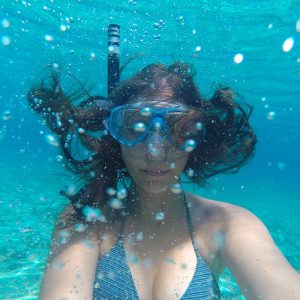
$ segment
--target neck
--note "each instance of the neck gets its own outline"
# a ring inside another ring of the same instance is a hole
[[[149,226],[153,225],[155,227],[168,224],[177,222],[184,214],[185,205],[184,202],[184,193],[176,194],[172,193],[171,191],[167,191],[157,194],[148,193],[141,189],[137,186],[133,185],[130,191],[129,196],[129,201],[133,201],[133,205],[137,205],[138,208],[132,217],[137,223],[143,223]]]

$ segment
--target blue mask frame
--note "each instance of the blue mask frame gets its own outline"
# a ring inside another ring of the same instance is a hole
[[[108,119],[104,121],[104,124],[108,130],[112,137],[122,144],[131,147],[141,143],[146,138],[150,131],[155,125],[157,123],[159,123],[161,127],[160,127],[159,131],[163,131],[168,134],[166,135],[168,139],[172,144],[174,144],[169,134],[166,122],[164,118],[165,114],[172,112],[184,112],[188,110],[186,107],[181,104],[172,104],[172,107],[161,108],[157,108],[149,106],[151,109],[152,119],[149,125],[146,130],[142,133],[133,141],[129,141],[125,139],[118,135],[117,131],[115,129],[114,123],[114,119],[119,110],[130,108],[139,108],[141,104],[146,105],[144,106],[148,108],[147,103],[136,103],[134,104],[128,104],[114,108],[111,113]],[[159,104],[163,104],[165,102],[154,102]],[[166,103],[169,105],[170,107],[170,103]]]

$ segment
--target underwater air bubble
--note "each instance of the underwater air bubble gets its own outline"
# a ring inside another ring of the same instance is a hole
[[[192,31],[193,36],[194,35],[196,34],[196,30],[194,28]]]
[[[176,163],[172,162],[170,165],[170,169],[172,169],[172,170],[176,168]]]
[[[60,24],[60,29],[62,32],[66,31],[67,28],[66,25],[62,24],[61,26]]]
[[[93,52],[90,53],[90,57],[93,61],[96,57],[96,54]]]
[[[155,215],[155,219],[156,221],[160,221],[164,220],[165,216],[166,215],[162,212],[157,212]]]
[[[153,24],[154,28],[159,28],[160,26],[160,24],[156,22]]]
[[[299,32],[300,32],[300,20],[299,18],[296,22],[296,31]]]
[[[221,231],[217,231],[214,235],[214,240],[216,244],[216,248],[219,249],[221,249],[223,247],[225,239],[224,233]]]
[[[60,238],[59,239],[60,244],[65,244],[70,240],[71,234],[68,230],[61,230],[59,233]]]
[[[275,116],[275,112],[273,111],[272,111],[268,113],[267,118],[269,120],[273,120]]]
[[[77,129],[77,132],[83,134],[81,133],[85,133],[85,129],[80,127]]]
[[[175,194],[179,194],[183,191],[182,190],[180,183],[177,183],[173,185],[171,189],[171,192]]]
[[[271,23],[268,25],[268,29],[271,29],[273,27],[273,23]]]
[[[122,207],[122,201],[120,199],[116,198],[112,198],[111,200],[110,198],[109,204],[111,208],[116,209],[121,209]]]
[[[83,244],[88,248],[94,248],[95,247],[95,243],[92,241],[87,239],[83,241]]]
[[[139,132],[144,132],[146,129],[146,125],[144,123],[140,122],[136,123],[135,123],[133,127],[134,131]]]
[[[106,193],[110,196],[114,196],[116,194],[116,190],[114,188],[110,187],[106,189]]]
[[[243,54],[239,54],[241,53],[237,54],[234,56],[234,62],[237,64],[241,63],[243,60],[244,59]]]
[[[66,189],[66,193],[68,196],[72,196],[75,195],[76,191],[76,188],[74,184],[71,184],[67,186]]]
[[[46,41],[50,42],[53,41],[53,36],[49,35],[45,35],[44,37]]]
[[[87,226],[81,223],[78,223],[77,225],[76,223],[74,227],[75,231],[80,232],[86,231],[84,230],[88,227]]]
[[[177,19],[178,23],[183,26],[184,25],[185,25],[184,17],[183,16],[179,16]]]
[[[287,163],[281,162],[278,163],[278,168],[281,169],[285,168],[286,164]]]
[[[169,257],[171,256],[166,256],[164,259],[164,261],[168,264],[176,264],[176,263],[173,258]]]
[[[185,141],[184,146],[184,151],[188,152],[192,152],[196,147],[196,144],[195,140],[191,139],[189,139]]]
[[[187,173],[188,178],[189,177],[193,177],[195,173],[193,169],[189,168],[186,173]]]
[[[145,117],[151,116],[151,108],[149,107],[144,107],[146,108],[142,108],[140,113],[141,113],[142,116],[147,116]],[[150,86],[152,87],[150,88],[156,88],[154,87]]]
[[[1,41],[2,39],[2,43],[5,47],[6,46],[10,45],[11,41],[10,37],[6,35],[4,35],[3,37],[2,35]]]
[[[97,279],[101,280],[104,279],[105,276],[104,275],[102,272],[98,272],[96,276],[97,278]]]
[[[142,232],[138,232],[136,235],[136,240],[138,241],[142,241],[144,238],[144,233]]]
[[[3,19],[1,23],[3,27],[3,28],[7,28],[11,25],[10,24],[9,20],[5,19]]]
[[[117,193],[117,198],[121,200],[125,199],[127,196],[127,190],[124,188],[120,189]]]
[[[200,52],[201,50],[201,46],[197,46],[195,49],[196,52]]]
[[[196,125],[196,129],[198,130],[202,130],[204,126],[203,125],[201,122],[197,122]]]
[[[9,110],[5,111],[4,111],[2,115],[2,119],[3,121],[7,121],[11,119],[12,115],[11,117],[11,114]]]
[[[284,41],[282,48],[282,49],[284,52],[288,52],[293,48],[294,42],[294,38],[292,37],[288,38]]]
[[[45,139],[47,143],[53,146],[58,147],[59,145],[59,144],[56,139],[55,137],[50,134],[46,134],[48,135],[45,135]]]
[[[61,155],[57,155],[56,157],[56,161],[60,162],[61,161],[63,160],[63,156]]]

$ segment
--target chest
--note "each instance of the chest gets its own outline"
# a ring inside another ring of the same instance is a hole
[[[97,266],[97,272],[100,279],[97,286],[99,289],[100,293],[107,292],[112,294],[105,296],[107,297],[115,296],[119,293],[124,294],[120,298],[127,294],[129,299],[191,299],[193,293],[201,293],[210,295],[207,299],[213,299],[212,295],[215,291],[216,287],[215,277],[219,276],[217,259],[212,249],[208,247],[206,241],[197,240],[197,244],[202,244],[200,257],[196,255],[195,250],[188,232],[186,232],[186,236],[181,233],[181,240],[175,240],[168,238],[157,240],[155,238],[138,241],[128,238],[112,247],[100,260]]]

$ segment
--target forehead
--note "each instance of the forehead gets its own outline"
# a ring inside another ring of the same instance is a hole
[[[148,106],[153,107],[151,106],[160,107],[164,107],[173,106],[177,104],[179,104],[183,106],[187,106],[185,101],[182,100],[184,99],[176,99],[172,97],[160,96],[162,95],[159,96],[137,97],[127,102],[126,104],[139,104],[142,106]]]

